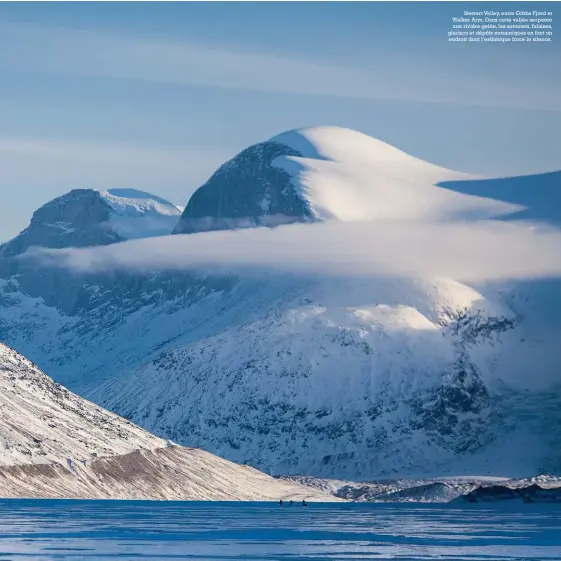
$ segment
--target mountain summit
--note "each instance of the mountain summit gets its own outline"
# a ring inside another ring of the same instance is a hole
[[[437,186],[438,182],[464,179],[468,176],[433,165],[413,157],[386,143],[350,129],[326,126],[289,131],[246,149],[218,169],[209,180],[194,193],[173,233],[186,233],[257,226],[273,226],[286,223],[335,219],[347,221],[387,219],[412,219],[485,218],[503,215],[518,210],[515,205],[469,195],[461,195]]]
[[[0,247],[0,255],[4,257],[19,255],[34,246],[53,248],[82,247],[110,244],[129,239],[170,234],[182,212],[172,203],[148,193],[131,189],[113,189],[106,191],[100,191],[89,189],[76,189],[45,204],[33,214],[29,226],[13,239]]]

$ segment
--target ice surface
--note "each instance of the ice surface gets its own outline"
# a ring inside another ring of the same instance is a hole
[[[153,560],[170,558],[198,560],[213,559],[291,560],[404,559],[410,560],[447,559],[467,561],[529,559],[561,559],[561,508],[554,505],[494,506],[432,506],[344,504],[340,505],[314,504],[304,508],[299,504],[279,506],[275,503],[178,503],[127,501],[72,501],[2,500],[0,504],[0,555],[2,559],[75,559],[144,558]]]

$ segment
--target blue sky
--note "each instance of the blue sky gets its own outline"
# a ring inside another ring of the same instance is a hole
[[[496,176],[561,169],[561,44],[450,44],[445,36],[452,16],[461,12],[498,6],[465,2],[289,3],[0,3],[0,241],[25,227],[32,212],[44,202],[73,188],[131,187],[148,190],[184,206],[193,190],[208,178],[219,164],[250,144],[264,140],[286,129],[329,123],[354,128],[391,143],[416,156],[456,170]],[[559,11],[560,2],[532,3],[530,8]],[[501,9],[526,9],[526,5],[500,2]]]

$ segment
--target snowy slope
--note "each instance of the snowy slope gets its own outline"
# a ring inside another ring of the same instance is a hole
[[[66,464],[68,458],[78,461],[91,459],[96,456],[109,456],[126,454],[138,449],[153,449],[166,446],[165,440],[157,438],[129,422],[70,392],[47,376],[26,359],[5,345],[0,345],[0,465],[59,463]]]
[[[150,450],[142,449],[127,454],[93,459],[85,464],[75,462],[71,467],[59,463],[9,466],[0,467],[0,497],[51,498],[74,498],[221,501],[271,501],[288,500],[316,502],[335,502],[344,500],[293,482],[277,480],[248,466],[238,465],[201,450],[176,446]]]
[[[370,479],[381,476],[492,475],[522,476],[561,470],[560,308],[559,281],[468,285],[447,278],[363,278],[282,276],[229,276],[193,271],[146,273],[123,271],[80,273],[49,269],[41,264],[19,264],[15,275],[9,256],[0,261],[0,338],[21,350],[67,386],[159,435],[274,473],[301,473],[351,479]],[[411,219],[451,220],[496,217],[513,219],[523,206],[485,188],[485,198],[476,195],[471,178],[464,194],[460,176],[418,160],[376,140],[345,129],[323,128],[290,132],[249,148],[222,166],[189,200],[175,233],[321,220],[374,220],[380,217]],[[532,177],[512,181],[532,184]]]
[[[203,317],[190,316],[202,328],[191,330],[185,325],[182,339],[192,340],[181,346],[181,337],[144,366],[98,386],[90,396],[155,432],[192,445],[202,446],[237,461],[251,463],[274,474],[302,473],[349,478],[397,474],[426,475],[467,473],[517,475],[536,473],[547,459],[555,434],[543,434],[544,423],[555,423],[558,394],[548,395],[539,380],[525,377],[531,362],[514,363],[507,354],[525,336],[514,313],[451,281],[416,282],[378,281],[334,281],[284,287],[278,282],[271,293],[255,286],[250,296],[237,303],[247,311],[234,310],[226,328],[207,336]],[[510,407],[530,417],[519,426]],[[518,392],[534,392],[517,401]],[[508,449],[511,461],[504,465]]]
[[[176,446],[152,435],[129,422],[79,397],[53,381],[30,362],[10,348],[0,344],[0,497],[140,498],[198,500],[278,500],[282,498],[324,500],[329,497],[293,483],[276,480],[250,467],[237,465],[200,450]]]
[[[112,211],[108,222],[111,229],[123,239],[131,239],[170,234],[177,223],[182,210],[164,199],[145,192],[131,189],[112,189],[100,192],[101,198],[111,207]]]
[[[474,196],[459,195],[434,185],[439,181],[465,179],[469,176],[438,167],[413,157],[381,141],[355,131],[338,127],[316,127],[291,131],[272,138],[268,142],[289,147],[298,152],[298,156],[279,156],[272,161],[272,165],[288,173],[299,196],[306,201],[313,217],[320,220],[335,219],[347,221],[395,218],[402,220],[419,219],[481,218],[506,214],[516,210],[516,206]]]
[[[557,226],[561,226],[561,171],[552,172],[528,176],[479,179],[469,179],[458,182],[443,182],[439,185],[458,193],[474,196],[499,199],[510,204],[520,207],[521,211],[503,218],[508,219],[520,219],[538,221]]]

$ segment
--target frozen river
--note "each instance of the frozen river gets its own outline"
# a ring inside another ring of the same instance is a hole
[[[460,507],[450,505],[310,504],[307,509],[298,504],[291,507],[267,503],[196,503],[125,501],[0,500],[0,561],[28,559],[114,559],[267,560],[339,560],[384,559],[418,560],[424,559],[469,560],[561,559],[561,505],[468,505]]]

